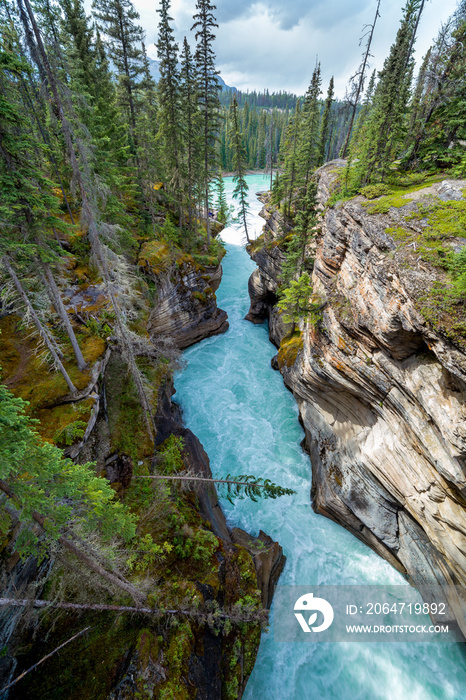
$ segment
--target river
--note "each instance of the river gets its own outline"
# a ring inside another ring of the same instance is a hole
[[[230,328],[226,334],[207,339],[184,352],[185,366],[176,379],[176,401],[181,405],[185,424],[197,435],[209,455],[213,474],[220,478],[228,474],[253,474],[294,489],[297,495],[273,500],[237,500],[233,506],[225,498],[221,502],[230,525],[241,527],[254,535],[263,530],[282,545],[288,560],[278,585],[357,584],[404,584],[404,579],[391,566],[343,528],[312,511],[310,504],[311,472],[309,458],[300,449],[303,432],[299,424],[296,403],[284,385],[280,374],[271,369],[270,360],[277,351],[269,341],[266,325],[255,325],[243,320],[249,308],[247,281],[255,266],[243,248],[241,229],[229,226],[222,234],[229,252],[223,262],[223,279],[217,294],[218,305],[228,313]],[[327,643],[296,644],[273,641],[273,606],[270,632],[263,635],[255,667],[246,689],[244,700],[430,700],[458,700],[466,698],[466,671],[460,645],[440,643]],[[268,188],[268,180],[261,175],[249,175],[248,179],[251,211],[251,237],[259,236],[264,222],[258,215],[261,205],[254,193]],[[227,196],[230,204],[233,187],[232,178],[225,178]]]

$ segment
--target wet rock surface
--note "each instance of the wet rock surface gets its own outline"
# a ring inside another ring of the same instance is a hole
[[[154,338],[167,337],[171,338],[177,347],[184,349],[207,337],[226,332],[228,328],[227,313],[217,307],[215,293],[221,281],[222,271],[221,264],[216,267],[199,270],[189,263],[185,263],[180,268],[173,270],[158,279],[159,287],[159,294],[148,324],[148,331]]]
[[[314,509],[346,527],[394,565],[420,590],[427,584],[440,585],[457,613],[458,623],[466,634],[466,622],[452,585],[466,587],[466,356],[462,349],[431,328],[413,302],[420,290],[431,287],[436,273],[416,263],[410,265],[398,252],[396,243],[386,231],[400,215],[399,211],[371,216],[361,196],[324,211],[316,246],[312,288],[325,303],[320,326],[303,325],[303,348],[293,365],[280,368],[286,383],[295,395],[306,434],[306,448],[311,456],[313,476],[312,500]],[[262,305],[267,294],[276,294],[279,269],[273,269],[278,256],[270,242],[277,235],[275,223],[267,219],[268,250],[251,255],[259,265],[251,285],[251,313],[267,314]],[[336,160],[320,170],[319,198],[322,208],[334,188],[335,174],[345,163]],[[462,184],[449,181],[434,186],[428,196],[456,199]],[[273,323],[276,311],[269,307],[268,314]],[[280,339],[280,332],[275,331],[275,341]]]

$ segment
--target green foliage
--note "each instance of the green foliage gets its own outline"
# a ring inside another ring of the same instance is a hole
[[[376,183],[378,184],[368,185],[364,187],[359,190],[360,194],[369,199],[374,199],[378,197],[386,195],[389,193],[390,189],[388,185],[384,183]]]
[[[268,479],[258,478],[251,475],[227,475],[224,480],[243,483],[236,483],[226,484],[226,497],[232,504],[235,498],[243,499],[246,497],[255,502],[260,498],[270,498],[274,499],[286,495],[292,495],[296,492],[291,489],[279,486],[275,484]]]
[[[314,324],[319,322],[322,304],[312,302],[311,298],[313,294],[312,284],[310,278],[309,273],[305,272],[300,276],[298,280],[291,280],[289,287],[285,288],[282,293],[282,297],[278,303],[278,307],[283,313],[283,320],[288,323],[297,323],[301,320],[309,320]]]
[[[77,439],[79,439],[83,437],[88,424],[80,419],[69,424],[54,434],[54,442],[57,444],[68,446],[73,444]]]
[[[363,205],[367,207],[369,214],[387,214],[391,208],[400,208],[409,204],[412,200],[401,195],[389,195],[381,197],[377,202],[364,202]]]
[[[403,12],[403,17],[394,43],[379,75],[379,80],[375,89],[371,107],[364,124],[364,128],[357,129],[350,146],[351,165],[356,181],[361,185],[384,181],[392,162],[397,156],[405,135],[405,124],[409,98],[413,66],[412,55],[417,27],[424,4],[423,0],[408,0]]]
[[[204,561],[209,563],[219,546],[219,542],[216,536],[211,531],[200,529],[193,531],[189,528],[185,527],[174,537],[173,541],[175,554],[182,559],[187,558],[191,558],[196,562]]]
[[[217,220],[224,225],[228,225],[231,215],[232,207],[228,206],[225,192],[225,188],[224,181],[220,170],[217,179],[217,197],[216,204],[217,216]]]
[[[248,244],[250,242],[247,224],[247,216],[249,207],[248,200],[248,187],[246,179],[245,162],[245,152],[242,135],[239,130],[238,106],[235,98],[233,98],[230,108],[230,118],[231,130],[229,135],[233,151],[233,162],[234,174],[233,178],[235,185],[233,193],[233,197],[239,201],[239,208],[238,217],[242,222]]]
[[[0,385],[0,422],[2,437],[0,444],[0,477],[14,493],[20,520],[28,526],[32,525],[32,515],[35,510],[46,517],[45,526],[48,539],[58,539],[63,528],[73,520],[79,523],[84,532],[99,532],[106,540],[116,535],[129,539],[134,536],[135,521],[122,504],[115,500],[114,491],[106,480],[95,475],[92,464],[75,464],[70,460],[64,458],[62,452],[51,444],[42,442],[35,428],[36,422],[25,415],[25,402],[13,396],[5,386]],[[17,547],[22,556],[31,553],[38,554],[40,546],[38,537],[34,530],[28,527],[21,532]]]
[[[170,435],[157,450],[158,460],[157,465],[160,472],[167,475],[173,474],[183,469],[184,465],[183,455],[184,441],[182,437]]]
[[[168,554],[172,552],[174,545],[166,541],[160,544],[154,541],[151,534],[146,534],[134,540],[132,544],[133,548],[130,556],[127,560],[127,565],[131,571],[141,574],[146,572],[157,562],[163,562]]]

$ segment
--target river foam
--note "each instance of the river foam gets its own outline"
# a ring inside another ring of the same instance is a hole
[[[266,326],[256,326],[244,320],[249,307],[247,288],[248,278],[255,266],[242,246],[243,234],[239,228],[230,227],[221,234],[227,243],[228,254],[224,261],[224,277],[217,294],[219,306],[228,312],[230,328],[226,334],[210,338],[184,352],[186,366],[176,379],[176,401],[181,405],[185,424],[197,435],[209,455],[213,474],[218,478],[229,474],[252,474],[266,478],[297,491],[294,496],[262,501],[237,500],[233,506],[223,498],[222,503],[230,526],[238,526],[256,535],[261,528],[282,545],[288,561],[278,585],[355,584],[404,584],[404,579],[391,566],[348,532],[331,521],[314,513],[310,505],[311,472],[309,458],[301,451],[300,443],[304,435],[298,421],[298,411],[293,397],[286,389],[279,373],[271,370],[270,361],[277,350],[269,343]],[[456,644],[376,643],[291,644],[275,642],[270,632],[263,634],[258,656],[244,696],[245,700],[425,700],[460,700],[466,698],[466,674],[461,646]],[[253,193],[267,189],[268,179],[256,175],[247,177],[250,190],[252,238],[260,234],[263,222],[258,216],[261,206]],[[226,191],[230,202],[233,187],[231,178],[226,178]]]

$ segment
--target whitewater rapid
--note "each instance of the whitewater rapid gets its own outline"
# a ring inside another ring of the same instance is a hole
[[[277,349],[269,342],[267,325],[254,325],[244,320],[249,307],[247,281],[255,266],[244,249],[242,230],[231,225],[221,233],[229,251],[223,262],[223,280],[217,294],[218,305],[228,313],[230,328],[226,334],[207,339],[184,352],[185,366],[176,379],[176,400],[182,407],[184,422],[199,438],[208,454],[214,476],[223,477],[227,474],[254,474],[296,490],[296,495],[275,500],[221,502],[229,523],[256,535],[261,528],[281,545],[288,560],[278,585],[357,584],[405,584],[398,572],[342,527],[313,512],[310,504],[311,470],[309,458],[299,447],[304,435],[298,421],[298,411],[292,395],[286,390],[280,374],[272,370],[270,362]],[[258,657],[244,696],[245,700],[372,700],[460,700],[466,697],[466,679],[465,658],[460,645],[433,643],[287,643],[273,641],[273,606],[269,633],[263,633]],[[268,180],[261,175],[249,175],[248,179],[251,211],[250,217],[252,238],[260,234],[264,222],[258,215],[262,206],[255,196],[256,191],[267,190]],[[233,187],[232,178],[225,178],[227,196],[230,204]]]

